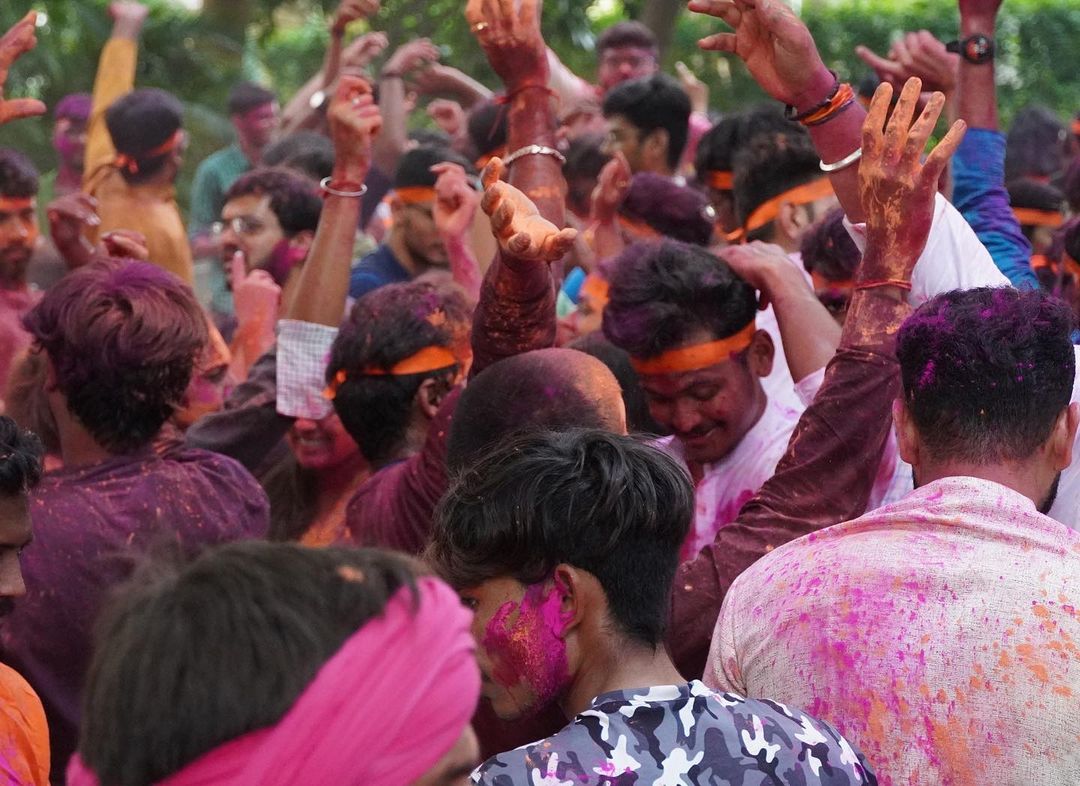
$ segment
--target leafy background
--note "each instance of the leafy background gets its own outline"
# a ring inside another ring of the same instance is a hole
[[[327,37],[327,15],[336,6],[336,0],[205,0],[202,12],[192,12],[164,0],[148,0],[152,14],[143,37],[136,83],[168,89],[184,99],[192,142],[179,186],[182,206],[197,162],[229,141],[230,127],[222,108],[230,86],[241,77],[271,83],[285,99],[320,66]],[[763,98],[738,59],[698,51],[695,40],[723,27],[718,21],[685,12],[682,0],[545,0],[543,23],[546,40],[567,64],[583,75],[593,74],[595,34],[620,18],[641,18],[651,25],[665,43],[663,58],[667,69],[681,59],[710,84],[712,107],[720,113]],[[1003,122],[1028,103],[1043,103],[1068,118],[1080,110],[1080,76],[1075,49],[1080,45],[1080,3],[1075,0],[1009,0],[1000,15],[998,73]],[[861,42],[882,53],[905,31],[925,28],[945,39],[954,37],[957,26],[955,3],[948,0],[806,0],[801,10],[828,64],[848,79],[858,79],[868,71],[852,52]],[[19,61],[9,80],[11,95],[36,95],[51,105],[66,93],[91,89],[98,55],[111,27],[106,11],[107,0],[50,3],[47,25],[39,31],[39,48]],[[462,16],[463,0],[385,0],[375,25],[386,32],[393,47],[416,36],[429,36],[443,47],[443,60],[491,84],[496,84]],[[48,121],[33,120],[0,127],[0,145],[17,147],[30,155],[44,172],[53,167]],[[28,0],[7,0],[0,9],[0,24],[5,30],[35,5]]]

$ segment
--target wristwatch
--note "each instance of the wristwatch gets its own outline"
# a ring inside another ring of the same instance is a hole
[[[309,100],[309,105],[312,110],[321,111],[326,109],[329,103],[330,97],[327,91],[321,89],[312,94]]]
[[[995,43],[993,39],[981,34],[976,34],[962,40],[949,41],[946,45],[947,51],[961,54],[966,61],[973,64],[984,64],[993,60],[995,53]]]

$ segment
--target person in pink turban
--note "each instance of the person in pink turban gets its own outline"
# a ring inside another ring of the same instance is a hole
[[[314,784],[381,786],[457,786],[465,784],[478,759],[477,743],[469,722],[478,701],[480,679],[469,629],[471,616],[451,589],[434,577],[417,575],[416,563],[403,556],[373,550],[309,549],[289,544],[243,543],[212,550],[185,567],[146,578],[147,569],[104,616],[86,690],[79,749],[68,769],[69,786],[216,786]]]

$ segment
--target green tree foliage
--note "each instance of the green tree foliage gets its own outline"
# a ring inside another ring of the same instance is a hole
[[[186,205],[186,192],[197,161],[229,141],[230,127],[222,109],[230,86],[240,78],[254,78],[273,85],[284,100],[320,66],[327,38],[327,18],[337,0],[206,0],[205,12],[195,15],[162,0],[147,0],[152,10],[141,48],[137,84],[167,88],[185,100],[191,144],[180,186],[181,204]],[[1032,102],[1047,104],[1065,118],[1080,109],[1080,79],[1071,56],[1080,37],[1080,4],[1075,0],[1012,0],[1003,7],[1000,21],[998,70],[1004,123],[1021,107]],[[845,78],[856,81],[868,72],[852,51],[861,42],[882,53],[902,32],[925,28],[946,39],[954,36],[958,20],[954,0],[821,0],[805,3],[804,14],[827,63]],[[105,0],[48,3],[49,23],[39,31],[39,47],[19,62],[10,77],[12,95],[36,95],[52,106],[65,93],[91,89],[97,58],[110,29]],[[495,83],[463,17],[464,0],[386,0],[375,26],[388,34],[392,48],[416,36],[428,36],[443,47],[445,61],[491,84]],[[595,34],[618,19],[642,15],[649,0],[546,0],[542,25],[549,44],[571,68],[586,76],[593,76]],[[676,21],[664,59],[666,68],[681,59],[710,84],[713,108],[727,112],[765,98],[737,58],[699,51],[696,39],[725,27],[717,20],[683,12]],[[0,128],[0,144],[24,149],[44,171],[53,168],[47,120],[31,120]],[[0,5],[0,24],[5,30],[33,6],[31,0],[11,0]],[[363,32],[365,23],[357,23],[354,33]]]

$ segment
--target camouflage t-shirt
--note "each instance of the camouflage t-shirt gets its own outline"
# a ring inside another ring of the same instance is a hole
[[[598,697],[564,729],[552,737],[491,758],[471,776],[474,783],[489,786],[580,786],[584,784],[669,786],[789,784],[843,786],[878,783],[862,756],[831,726],[776,702],[745,699],[735,694],[714,692],[698,680],[687,684],[609,692]]]

